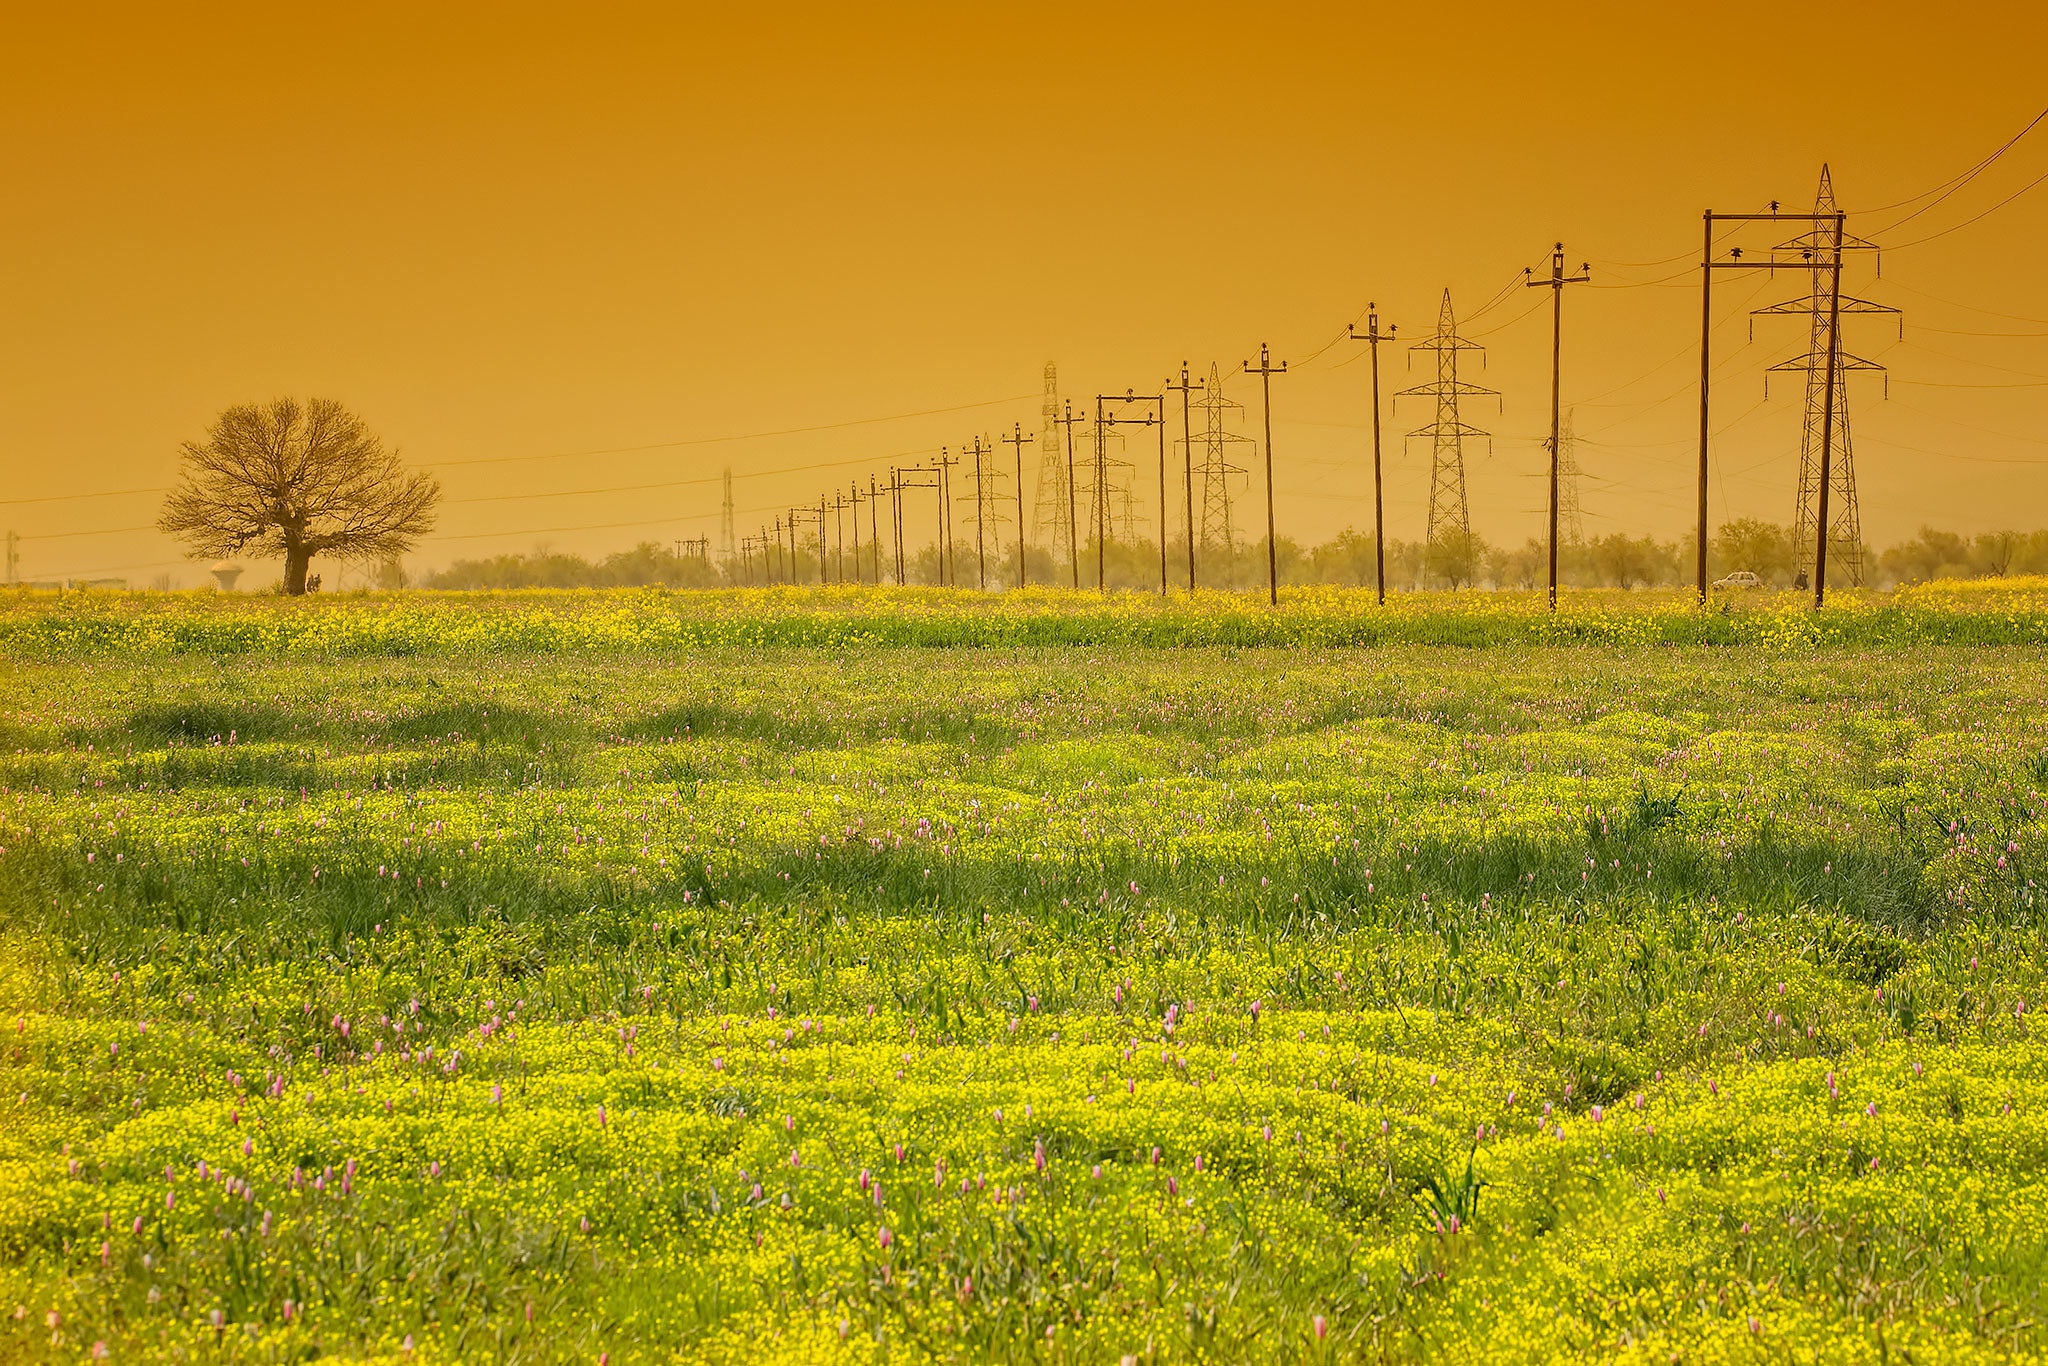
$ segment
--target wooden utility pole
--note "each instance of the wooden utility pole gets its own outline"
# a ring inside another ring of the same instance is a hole
[[[1164,386],[1167,391],[1177,390],[1182,396],[1183,422],[1184,487],[1187,537],[1187,561],[1188,589],[1191,595],[1195,592],[1197,583],[1196,552],[1196,534],[1194,516],[1189,396],[1191,391],[1206,388],[1203,381],[1191,381],[1188,364],[1184,361],[1181,368],[1179,384],[1169,383]],[[1162,538],[1164,535],[1164,513],[1162,504]]]
[[[930,488],[940,495],[936,519],[941,539],[945,533],[944,466],[940,464],[931,469],[916,467],[894,473],[898,504],[897,559],[899,584],[905,582],[906,570],[904,544],[906,521],[901,504],[901,492],[916,488]],[[938,582],[944,583],[945,561],[942,546],[938,566]],[[930,476],[929,483],[921,476]]]
[[[859,534],[859,513],[862,496],[856,481],[849,485],[849,505],[852,511],[851,521],[853,532],[854,565],[857,585],[865,585],[865,576],[862,564]]]
[[[844,512],[846,504],[843,495],[835,493],[832,500],[833,516],[836,537],[834,562],[837,583],[844,584],[845,554],[845,523]]]
[[[1561,421],[1561,303],[1565,284],[1586,282],[1589,278],[1589,266],[1582,264],[1579,275],[1566,276],[1564,272],[1564,251],[1562,242],[1555,244],[1551,257],[1551,273],[1547,279],[1532,278],[1525,281],[1525,287],[1550,288],[1553,296],[1552,418],[1550,439],[1548,523],[1549,538],[1548,607],[1554,612],[1557,604],[1558,574],[1559,478]]]
[[[1084,419],[1074,417],[1070,398],[1064,401],[1064,415],[1057,419],[1065,430],[1067,474],[1067,515],[1069,535],[1070,569],[1071,587],[1078,591],[1078,528],[1075,454],[1073,431],[1076,424]]]
[[[1018,511],[1018,585],[1020,589],[1026,586],[1026,526],[1021,454],[1027,440],[1036,440],[1036,436],[1028,439],[1021,431],[1021,423],[1013,423],[1013,434],[1000,440],[1012,445],[1015,458],[1016,499]]]
[[[1830,260],[1819,267],[1832,271],[1835,297],[1829,311],[1827,377],[1821,457],[1823,489],[1820,496],[1819,544],[1816,550],[1815,607],[1824,606],[1827,528],[1825,483],[1832,458],[1832,422],[1839,360],[1839,287],[1846,214],[1841,211],[1800,213],[1782,211],[1775,200],[1767,213],[1703,213],[1702,310],[1700,361],[1700,403],[1698,437],[1696,584],[1697,600],[1702,606],[1708,601],[1708,521],[1711,347],[1711,286],[1715,269],[1814,269],[1816,263],[1810,259],[1793,260],[1776,253],[1745,259],[1741,247],[1732,248],[1726,259],[1714,260],[1714,232],[1716,223],[1797,221],[1831,226]]]
[[[1163,600],[1168,594],[1168,530],[1170,521],[1166,471],[1166,451],[1164,399],[1163,393],[1155,399],[1159,407],[1157,415],[1158,437],[1158,478],[1160,521],[1160,592]]]
[[[1097,493],[1098,523],[1107,518],[1107,503],[1104,486],[1107,464],[1104,428],[1119,425],[1157,425],[1159,429],[1159,477],[1161,520],[1161,566],[1160,589],[1163,598],[1167,592],[1168,563],[1166,537],[1167,506],[1165,472],[1164,395],[1138,395],[1129,389],[1123,396],[1109,395],[1098,396],[1097,437]],[[1144,403],[1156,405],[1153,413],[1141,418],[1130,418],[1107,415],[1101,406],[1105,403],[1126,405]],[[1102,574],[1103,550],[1098,542],[1099,585],[1106,591],[1106,578]]]
[[[959,459],[950,456],[949,447],[942,447],[942,453],[937,463],[940,537],[939,580],[941,584],[957,585],[957,566],[954,561],[952,549],[950,474],[952,467],[960,463]]]
[[[879,587],[882,581],[882,572],[880,560],[880,543],[878,529],[878,502],[879,490],[876,476],[871,473],[868,499],[870,511],[871,534],[870,541],[875,572],[875,584]]]
[[[894,467],[890,469],[890,485],[895,556],[895,576],[897,585],[902,586],[904,582],[904,565],[902,493],[901,473]]]
[[[986,569],[986,546],[985,525],[988,513],[987,506],[987,481],[983,465],[984,448],[982,439],[978,434],[974,439],[973,449],[974,463],[973,475],[975,487],[978,586],[984,592],[987,586]]]
[[[1103,421],[1103,397],[1097,395],[1095,421],[1092,431],[1094,451],[1094,509],[1095,513],[1098,568],[1098,592],[1106,594],[1106,542],[1108,529],[1105,432]]]
[[[947,582],[946,569],[946,547],[949,529],[946,517],[947,511],[948,482],[947,476],[950,465],[949,448],[942,445],[940,458],[935,462],[934,473],[937,491],[937,532],[938,563],[936,574],[936,583],[942,586]]]
[[[1708,551],[1709,473],[1708,469],[1710,350],[1712,324],[1711,295],[1715,214],[1709,210],[1703,212],[1703,249],[1701,261],[1702,314],[1700,357],[1697,493],[1697,543],[1696,547],[1697,601],[1704,608],[1708,595]]]
[[[1277,544],[1271,428],[1270,379],[1272,374],[1286,374],[1287,366],[1284,361],[1277,366],[1272,365],[1268,346],[1262,342],[1259,366],[1254,368],[1249,361],[1244,363],[1244,372],[1261,376],[1265,442],[1266,496],[1268,519],[1269,605],[1277,608]]]
[[[1393,341],[1398,328],[1390,324],[1384,334],[1380,332],[1376,304],[1369,302],[1367,330],[1361,334],[1353,324],[1349,334],[1352,339],[1368,342],[1370,355],[1372,407],[1372,441],[1375,525],[1376,591],[1378,605],[1385,606],[1385,546],[1383,508],[1380,375],[1377,347],[1381,341]]]
[[[815,514],[819,532],[819,561],[820,587],[828,583],[827,565],[827,541],[826,500],[822,494]],[[807,508],[805,514],[810,515]]]
[[[1825,389],[1817,513],[1817,536],[1814,607],[1824,607],[1827,580],[1828,546],[1830,537],[1829,504],[1833,434],[1841,351],[1839,330],[1845,213],[1838,211],[1832,215],[1831,271],[1832,275],[1828,330],[1828,348],[1825,364]]]

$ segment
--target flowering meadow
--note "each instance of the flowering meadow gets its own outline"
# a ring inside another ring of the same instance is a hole
[[[1556,622],[1522,598],[1304,596],[1270,616],[1246,604],[844,590],[776,594],[412,595],[305,603],[105,596],[0,607],[0,1361],[465,1362],[1992,1362],[2048,1360],[2048,1057],[2036,1011],[2048,994],[2048,586],[2022,583],[1845,598],[1819,617],[1775,598],[1705,611],[1639,593],[1574,598]]]
[[[1886,592],[1837,590],[1824,613],[1813,613],[1806,592],[1714,592],[1709,610],[1697,610],[1691,591],[1567,590],[1555,614],[1531,593],[1406,593],[1379,607],[1368,589],[1286,588],[1277,612],[1255,594],[1095,594],[1040,588],[986,595],[941,588],[822,588],[364,593],[298,599],[209,593],[179,595],[78,593],[21,596],[0,612],[0,650],[15,657],[52,652],[150,652],[386,654],[590,651],[608,653],[714,648],[932,646],[1365,647],[1410,644],[1480,647],[1505,644],[1734,645],[1793,648],[1811,645],[2048,644],[2048,577],[1937,581]]]

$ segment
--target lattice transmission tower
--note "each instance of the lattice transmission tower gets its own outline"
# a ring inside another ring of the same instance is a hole
[[[1199,489],[1200,545],[1203,554],[1220,549],[1227,557],[1235,554],[1231,477],[1245,475],[1245,468],[1230,462],[1232,446],[1256,446],[1256,439],[1227,430],[1228,415],[1233,411],[1243,412],[1243,405],[1224,396],[1219,364],[1213,363],[1200,400],[1190,403],[1191,410],[1201,415],[1201,428],[1190,435],[1195,455],[1195,476]]]
[[[1845,295],[1835,299],[1834,229],[1817,221],[1808,232],[1779,246],[1780,252],[1797,252],[1811,264],[1809,294],[1753,311],[1758,316],[1807,315],[1809,344],[1805,353],[1768,368],[1768,374],[1796,373],[1805,376],[1805,400],[1794,530],[1795,544],[1805,547],[1816,544],[1823,429],[1827,425],[1830,347],[1834,352],[1833,436],[1829,465],[1830,497],[1829,562],[1846,570],[1853,585],[1862,585],[1865,569],[1845,379],[1849,372],[1884,372],[1884,366],[1842,350],[1838,323],[1831,331],[1830,317],[1844,315],[1899,315],[1900,309]],[[1838,209],[1828,166],[1823,165],[1815,205],[1816,214],[1835,214]],[[1844,234],[1842,251],[1876,251],[1874,243]]]
[[[737,554],[737,542],[735,532],[735,508],[732,469],[728,466],[723,469],[722,484],[723,496],[721,518],[720,552],[722,561],[730,566]]]
[[[1061,432],[1056,365],[1049,361],[1045,366],[1039,445],[1040,458],[1032,523],[1032,533],[1035,544],[1047,547],[1055,564],[1065,563],[1073,553],[1068,466],[1064,440]]]
[[[1395,397],[1432,397],[1435,401],[1435,420],[1406,434],[1408,438],[1429,437],[1432,441],[1432,472],[1426,538],[1427,553],[1431,567],[1455,581],[1471,579],[1473,567],[1467,563],[1472,545],[1463,447],[1467,438],[1488,438],[1490,434],[1461,420],[1460,399],[1498,396],[1498,392],[1461,380],[1458,375],[1460,353],[1484,351],[1484,347],[1458,336],[1450,291],[1443,292],[1437,329],[1429,338],[1411,345],[1410,352],[1434,352],[1438,375],[1434,382],[1401,390]]]
[[[1561,540],[1568,545],[1583,545],[1584,533],[1580,499],[1580,480],[1581,472],[1576,453],[1572,410],[1567,410],[1563,417],[1559,440],[1559,531]]]

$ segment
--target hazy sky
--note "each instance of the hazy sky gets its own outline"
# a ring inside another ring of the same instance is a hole
[[[1856,231],[1899,248],[1853,269],[1848,289],[1904,308],[1906,325],[1861,320],[1848,346],[1891,367],[1851,396],[1866,536],[1883,545],[1928,522],[1963,531],[2048,522],[2048,185],[1959,228],[2048,170],[2048,122],[1948,199],[1878,211],[1960,174],[2048,106],[2042,5],[1882,1],[1850,8],[1587,5],[1562,15],[1523,5],[664,5],[37,6],[12,15],[0,60],[0,523],[21,531],[23,575],[197,573],[150,524],[161,494],[174,475],[177,447],[226,405],[291,393],[341,398],[446,485],[442,526],[414,563],[549,545],[588,553],[717,531],[719,469],[734,468],[742,533],[824,487],[1037,417],[1041,368],[1055,360],[1067,395],[1154,388],[1182,360],[1234,370],[1265,341],[1299,369],[1274,383],[1282,532],[1312,539],[1371,521],[1364,348],[1327,344],[1371,299],[1406,335],[1431,326],[1445,286],[1484,343],[1503,409],[1465,413],[1500,438],[1468,459],[1475,529],[1512,543],[1540,532],[1549,350],[1547,295],[1518,287],[1479,313],[1560,237],[1596,278],[1566,298],[1565,402],[1576,410],[1588,531],[1679,532],[1691,519],[1701,210],[1808,204],[1825,159]],[[1801,397],[1796,381],[1763,388],[1763,367],[1804,348],[1797,321],[1745,319],[1744,306],[1799,294],[1800,279],[1722,278],[1713,515],[1791,519]],[[1428,450],[1389,443],[1389,535],[1422,536]],[[706,440],[972,405],[972,410],[706,444]],[[1399,349],[1387,353],[1389,390],[1426,378]],[[1236,379],[1229,390],[1256,426],[1256,382]],[[1390,433],[1429,419],[1404,400]]]

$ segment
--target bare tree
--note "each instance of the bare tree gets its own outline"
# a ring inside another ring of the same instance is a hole
[[[306,404],[285,397],[264,405],[238,405],[223,412],[202,441],[182,445],[182,481],[166,500],[158,529],[185,541],[193,558],[218,558],[243,552],[284,558],[286,593],[305,593],[309,561],[318,554],[346,561],[380,561],[407,551],[434,526],[439,483],[423,473],[408,472],[358,417],[333,400],[315,399]]]

